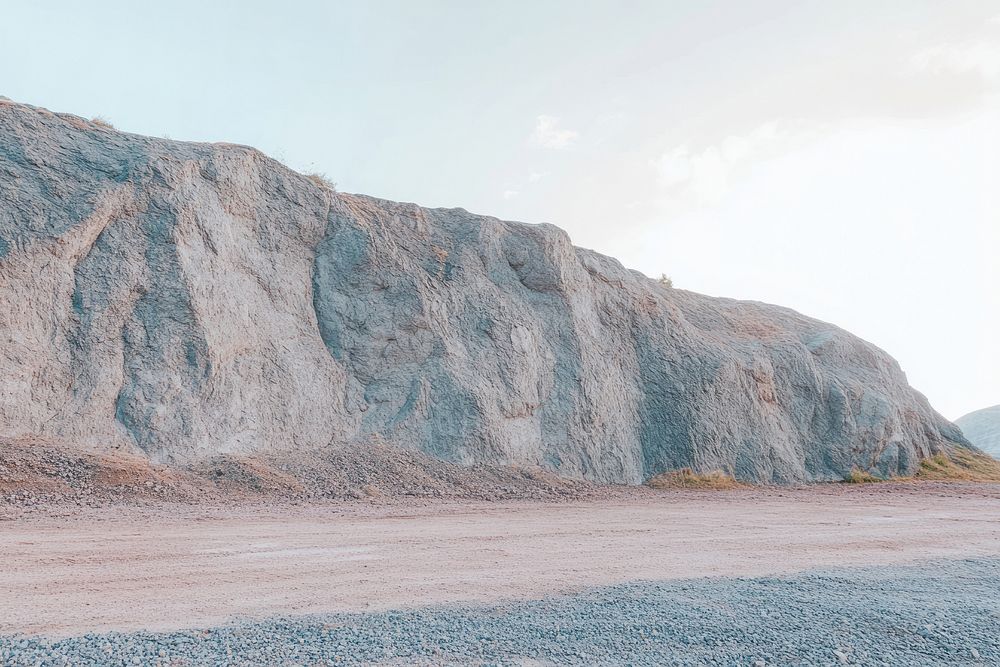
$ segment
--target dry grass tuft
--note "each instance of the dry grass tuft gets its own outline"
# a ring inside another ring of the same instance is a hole
[[[373,484],[364,484],[360,489],[361,494],[368,498],[379,498],[385,495],[379,487]]]
[[[919,470],[915,473],[914,478],[920,480],[941,480],[987,482],[1000,482],[1000,461],[988,455],[970,450],[963,447],[957,447],[949,454],[941,453],[921,461]]]
[[[871,483],[875,483],[885,481],[884,479],[862,470],[854,466],[843,481],[846,483],[856,484]]]
[[[102,128],[114,130],[116,128],[108,120],[102,117],[98,116],[91,119],[92,124]]]
[[[669,471],[653,477],[646,481],[646,485],[655,489],[730,489],[741,488],[745,486],[723,471],[717,470],[706,473],[698,473],[689,468],[684,468],[677,470]]]
[[[316,185],[321,188],[336,192],[336,183],[332,182],[325,174],[321,173],[310,173],[305,176]]]

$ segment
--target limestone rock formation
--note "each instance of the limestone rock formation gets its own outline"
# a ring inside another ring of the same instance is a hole
[[[0,101],[0,437],[34,437],[92,448],[117,447],[142,452],[157,462],[183,462],[214,454],[312,450],[333,445],[362,447],[375,438],[455,462],[539,465],[566,476],[632,484],[677,467],[725,471],[747,481],[782,482],[841,479],[853,466],[885,475],[912,472],[921,458],[966,442],[958,430],[933,410],[886,353],[834,326],[777,306],[708,297],[659,284],[607,257],[575,246],[556,226],[507,222],[454,209],[433,209],[330,191],[248,146],[188,143],[126,134],[80,118]]]
[[[974,445],[996,458],[1000,458],[1000,405],[998,405],[969,413],[956,421],[966,438]]]

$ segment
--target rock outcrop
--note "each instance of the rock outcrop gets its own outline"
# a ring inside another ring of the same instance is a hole
[[[1000,458],[1000,405],[972,412],[955,421],[967,439],[974,445],[996,458]]]
[[[182,462],[222,453],[312,450],[333,445],[363,447],[374,438],[456,462],[537,465],[571,477],[632,484],[676,467],[725,471],[743,480],[780,483],[840,479],[855,466],[884,475],[912,472],[920,459],[966,442],[959,431],[935,412],[886,353],[836,327],[777,306],[709,297],[663,286],[608,257],[573,246],[565,233],[554,226],[507,222],[454,209],[431,209],[331,191],[249,147],[188,143],[125,134],[77,117],[0,101],[0,436],[40,438],[94,448],[118,447],[143,452],[156,462]]]

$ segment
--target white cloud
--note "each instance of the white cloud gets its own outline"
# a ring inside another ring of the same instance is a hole
[[[539,182],[548,175],[548,172],[531,172],[528,176],[528,183],[535,183]]]
[[[547,115],[541,115],[536,118],[536,125],[531,137],[532,142],[545,148],[560,149],[565,148],[572,144],[579,136],[576,131],[560,127],[560,118]]]
[[[711,145],[697,152],[692,151],[685,145],[679,146],[650,161],[650,166],[656,171],[659,185],[665,189],[678,191],[687,188],[701,203],[714,203],[719,201],[728,190],[733,171],[756,159],[765,158],[778,152],[790,141],[805,136],[804,128],[779,127],[778,123],[772,121],[759,126],[750,133],[740,136],[729,136],[716,145]]]
[[[514,198],[518,196],[519,192],[515,190],[508,189],[503,191],[502,196],[504,200],[509,200]]]
[[[987,78],[1000,77],[1000,42],[992,41],[970,41],[939,44],[915,54],[911,59],[912,64],[919,70],[935,73],[978,73]]]
[[[684,199],[694,199],[687,179],[660,194],[661,209],[637,223],[622,262],[653,276],[664,270],[694,291],[779,303],[842,326],[891,352],[903,365],[913,385],[928,395],[935,407],[954,418],[979,406],[1000,403],[1000,387],[995,380],[1000,369],[1000,355],[990,339],[1000,326],[1000,263],[995,261],[995,249],[1000,247],[1000,196],[991,165],[1000,151],[1000,99],[990,99],[979,109],[950,122],[935,120],[864,119],[827,125],[778,122],[776,138],[733,167],[724,199],[714,206],[688,206]],[[921,305],[936,299],[945,302],[969,324],[959,329],[924,321]],[[934,281],[923,280],[919,273],[930,261],[940,266]],[[705,153],[705,144],[689,143],[688,161]],[[953,353],[944,356],[927,352],[945,344]],[[837,276],[838,290],[822,287],[832,274]],[[722,135],[713,144],[721,156]]]

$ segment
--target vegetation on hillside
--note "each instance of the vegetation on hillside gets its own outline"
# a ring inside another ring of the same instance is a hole
[[[911,477],[892,477],[887,480],[866,471],[854,467],[844,479],[844,483],[870,483],[886,481],[909,481],[914,480],[988,482],[1000,482],[1000,461],[988,455],[962,447],[956,447],[949,453],[940,453],[922,460],[918,469]]]
[[[962,447],[957,447],[949,454],[938,454],[933,457],[922,460],[919,470],[914,475],[915,479],[990,482],[1000,482],[1000,461],[988,455]]]
[[[854,466],[843,481],[846,483],[858,484],[863,483],[871,483],[885,481],[885,480],[866,471],[861,470]]]

